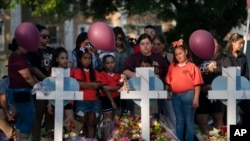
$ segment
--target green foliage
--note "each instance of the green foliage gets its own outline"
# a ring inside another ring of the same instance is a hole
[[[0,9],[4,9],[12,7],[11,6],[11,0],[0,0]]]
[[[96,20],[105,20],[107,15],[112,14],[122,9],[126,12],[121,14],[128,14],[128,16],[135,15],[133,14],[145,15],[149,12],[156,14],[159,19],[163,21],[166,21],[174,19],[176,20],[177,26],[173,29],[167,33],[169,41],[174,40],[181,38],[188,42],[188,38],[192,32],[198,29],[203,29],[216,32],[219,36],[223,37],[234,27],[244,23],[247,17],[246,0],[12,0],[15,4],[22,4],[32,8],[32,16],[41,16],[45,17],[54,21],[63,21],[67,19],[71,18],[80,11],[84,16],[88,17],[92,17]],[[9,0],[0,0],[0,5],[2,8],[6,8],[11,5]]]
[[[204,29],[208,31],[212,32],[218,36],[222,39],[233,27],[239,26],[244,23],[247,17],[246,1],[240,0],[204,0],[204,3],[200,3],[194,2],[190,3],[188,0],[187,3],[178,3],[183,6],[177,9],[176,16],[177,25],[174,29],[167,33],[170,41],[176,40],[182,37],[187,44],[188,42],[189,36],[196,30],[200,29]]]

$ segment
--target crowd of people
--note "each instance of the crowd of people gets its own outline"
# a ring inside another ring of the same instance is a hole
[[[29,52],[21,46],[20,46],[14,38],[9,48],[11,51],[8,62],[8,76],[2,79],[0,86],[0,129],[7,138],[19,141],[40,141],[41,137],[41,126],[44,124],[45,131],[49,132],[54,129],[54,106],[47,100],[37,100],[36,95],[32,95],[31,91],[34,85],[50,76],[52,67],[71,68],[71,77],[77,80],[80,86],[80,90],[84,92],[83,100],[79,100],[71,102],[64,106],[64,119],[72,118],[82,124],[82,132],[78,134],[90,138],[95,138],[96,131],[96,120],[101,115],[106,120],[114,121],[114,118],[117,113],[121,114],[126,113],[135,114],[135,105],[132,100],[121,100],[119,90],[123,84],[120,80],[122,73],[128,79],[136,76],[135,67],[154,67],[155,76],[162,80],[165,89],[170,94],[168,99],[157,100],[158,118],[166,118],[168,125],[181,141],[193,141],[195,124],[197,124],[202,133],[207,134],[211,126],[219,128],[227,123],[224,119],[226,110],[225,106],[219,100],[212,102],[207,98],[208,90],[211,90],[211,84],[214,78],[222,74],[222,67],[233,66],[241,66],[241,75],[249,79],[249,73],[246,56],[241,51],[243,44],[243,36],[237,33],[233,33],[229,39],[225,48],[221,47],[219,39],[214,35],[215,50],[213,58],[209,61],[211,65],[204,69],[199,67],[200,61],[193,60],[192,53],[189,49],[186,42],[181,39],[168,44],[163,34],[156,34],[155,26],[149,25],[145,26],[144,33],[139,36],[135,45],[130,43],[121,27],[114,27],[115,43],[114,50],[110,52],[104,52],[99,50],[92,46],[88,39],[88,33],[83,32],[78,35],[75,43],[75,47],[72,51],[68,51],[63,47],[54,48],[49,46],[50,36],[49,30],[44,26],[36,24],[40,34],[40,48],[35,52]],[[250,124],[248,120],[250,116],[250,100],[243,100],[238,104],[242,111],[242,117],[241,124]],[[213,124],[210,126],[208,122],[210,115],[213,119]],[[166,46],[171,46],[174,52],[168,52]],[[15,125],[9,124],[15,119]]]

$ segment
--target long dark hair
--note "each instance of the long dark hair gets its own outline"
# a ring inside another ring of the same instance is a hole
[[[66,53],[67,55],[67,50],[63,47],[57,47],[54,51],[52,56],[51,65],[49,66],[54,67],[58,67],[58,65],[59,65],[57,61],[56,61],[58,57],[61,53]]]
[[[80,51],[81,43],[87,39],[88,39],[87,32],[81,32],[77,37],[75,44],[75,49],[74,47],[72,54],[73,52],[73,55],[77,58],[75,59],[79,60],[79,57],[82,51]]]
[[[83,66],[81,62],[81,58],[82,58],[84,54],[90,54],[91,56],[91,62],[89,66],[88,65],[87,69],[89,69],[90,74],[90,78],[91,82],[94,82],[96,80],[95,71],[92,64],[92,59],[93,59],[91,51],[90,53],[89,51],[86,47],[86,49],[83,50],[85,51],[81,51],[79,50],[77,58],[77,67],[83,69],[87,67]],[[86,77],[85,75],[84,78]]]
[[[126,38],[126,36],[122,28],[118,26],[116,27],[115,28],[114,26],[113,31],[115,35],[115,40],[117,40],[117,36],[120,34],[122,36],[123,42],[123,48],[125,48],[129,47],[129,44]]]

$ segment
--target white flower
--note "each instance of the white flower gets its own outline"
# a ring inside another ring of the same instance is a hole
[[[214,127],[212,131],[209,131],[209,135],[212,136],[218,137],[219,135],[220,130],[219,130],[215,128]]]

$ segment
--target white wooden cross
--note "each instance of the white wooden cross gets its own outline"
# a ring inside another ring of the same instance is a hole
[[[223,99],[227,100],[227,131],[228,139],[230,139],[230,132],[229,134],[230,129],[230,125],[236,125],[236,101],[242,99],[250,99],[250,93],[249,89],[245,88],[242,88],[243,84],[235,84],[237,83],[241,83],[240,81],[236,81],[239,77],[241,75],[240,72],[241,72],[239,67],[229,67],[225,68],[222,68],[222,76],[225,76],[227,79],[227,90],[213,90],[213,86],[212,85],[212,90],[209,90],[208,94],[208,98],[211,99]],[[239,85],[242,90],[238,90],[236,89],[236,85]],[[216,81],[216,77],[215,80],[212,82]],[[249,82],[248,80],[248,84],[249,86]]]
[[[150,107],[150,99],[167,99],[167,91],[161,90],[163,91],[150,91],[149,88],[149,84],[150,72],[154,72],[154,68],[147,68],[143,67],[145,68],[136,68],[136,77],[140,77],[141,79],[141,90],[139,91],[129,91],[127,94],[127,91],[121,91],[121,99],[139,99],[142,101],[140,102],[141,108],[141,122],[142,138],[146,141],[150,141],[150,111],[149,113]]]
[[[51,100],[55,100],[55,111],[54,116],[55,114],[54,133],[54,141],[62,141],[63,139],[63,120],[64,114],[63,116],[64,110],[64,103],[63,105],[64,100],[83,100],[83,92],[77,91],[64,91],[64,78],[66,77],[70,77],[70,69],[56,68],[52,68],[52,77],[55,77],[55,91],[51,91],[46,97],[41,91],[37,91],[36,96],[37,99],[44,99]],[[76,80],[76,85],[79,85]]]

